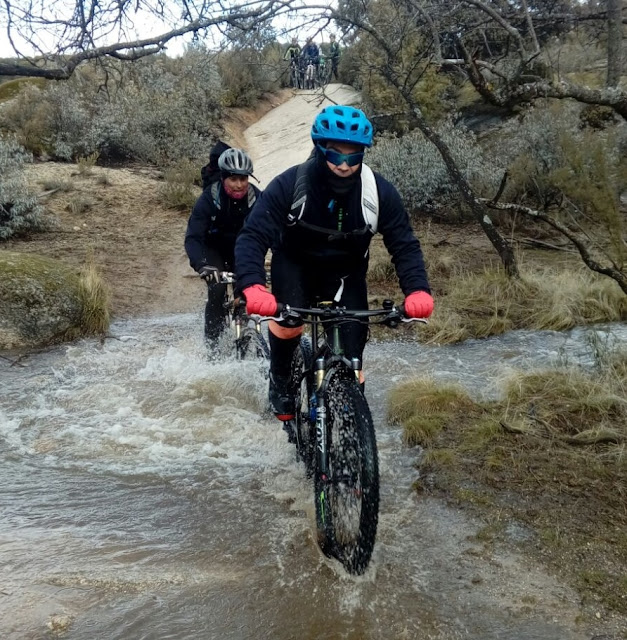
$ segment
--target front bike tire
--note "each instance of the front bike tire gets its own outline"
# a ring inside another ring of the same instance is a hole
[[[360,575],[367,569],[374,547],[378,522],[379,498],[379,481],[378,454],[374,426],[369,408],[351,370],[337,367],[331,371],[324,395],[327,419],[326,427],[328,460],[328,477],[323,477],[319,468],[314,471],[314,481],[316,497],[316,520],[319,545],[324,553],[339,560],[350,574]]]
[[[263,335],[251,327],[246,327],[235,343],[236,358],[240,360],[250,360],[254,359],[263,360],[269,360],[270,354],[268,345]]]
[[[290,392],[295,400],[295,417],[293,423],[293,429],[296,440],[297,457],[304,462],[308,477],[311,477],[313,470],[313,458],[315,443],[315,433],[311,418],[311,406],[313,390],[312,363],[312,348],[309,338],[303,336],[293,356],[290,379]]]

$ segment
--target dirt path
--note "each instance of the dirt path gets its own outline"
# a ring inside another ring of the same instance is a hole
[[[271,179],[284,170],[305,160],[311,151],[312,145],[310,135],[311,125],[317,113],[324,107],[335,103],[342,104],[356,104],[359,100],[359,94],[346,85],[332,84],[326,88],[325,96],[314,92],[298,92],[292,99],[271,111],[244,132],[247,148],[253,159],[255,167],[255,174],[261,182],[261,188],[265,187]]]

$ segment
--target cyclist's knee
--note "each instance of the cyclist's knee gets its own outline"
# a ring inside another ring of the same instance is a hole
[[[289,339],[297,337],[303,333],[304,329],[304,325],[296,326],[287,326],[283,323],[271,320],[268,326],[269,332],[278,338],[283,339]]]

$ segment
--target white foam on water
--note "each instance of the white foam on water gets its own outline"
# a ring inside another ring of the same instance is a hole
[[[179,323],[180,335],[163,321],[144,321],[145,336],[139,331],[128,341],[106,341],[104,345],[83,341],[48,354],[30,365],[38,368],[36,376],[26,375],[22,387],[17,380],[12,391],[15,399],[0,412],[0,434],[15,452],[45,453],[47,463],[86,465],[106,471],[137,473],[148,471],[164,474],[179,473],[209,459],[221,467],[280,465],[286,460],[285,451],[276,457],[280,427],[274,429],[262,416],[266,408],[267,386],[266,369],[257,361],[243,362],[223,358],[210,362],[198,334],[189,337],[189,327]],[[165,326],[171,339],[162,339]]]

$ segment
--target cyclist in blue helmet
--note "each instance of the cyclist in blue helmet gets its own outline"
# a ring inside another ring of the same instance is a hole
[[[379,174],[371,170],[363,161],[365,149],[373,143],[373,126],[361,109],[338,105],[324,108],[316,117],[311,130],[314,150],[306,162],[289,169],[273,179],[255,204],[236,242],[235,251],[239,288],[246,298],[248,312],[269,316],[276,315],[277,301],[297,307],[310,307],[318,300],[334,300],[350,309],[365,309],[368,305],[366,279],[370,243],[375,231],[380,232],[391,256],[405,299],[406,314],[412,317],[428,317],[434,308],[420,244],[413,231],[397,190]],[[295,408],[287,389],[293,355],[304,327],[271,320],[268,327],[271,352],[269,400],[275,414],[283,421],[293,420]],[[340,326],[346,357],[361,357],[367,338],[367,327],[357,323],[344,323]],[[271,275],[272,293],[265,286],[264,258],[269,247],[272,251]]]

